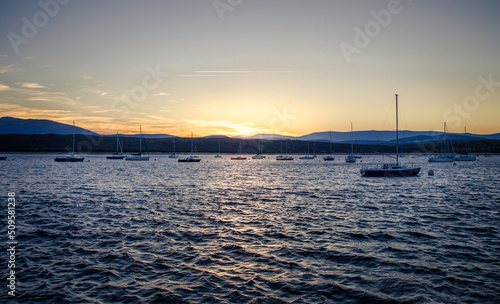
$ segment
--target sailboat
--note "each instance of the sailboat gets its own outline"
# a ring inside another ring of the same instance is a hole
[[[259,139],[258,142],[258,153],[256,155],[252,156],[252,159],[264,159],[266,156],[262,154],[262,147]]]
[[[466,139],[467,135],[466,126],[464,129],[464,135],[466,146],[466,154],[464,155],[457,156],[453,159],[456,161],[476,161],[476,157],[471,155],[468,155],[469,150],[468,147],[469,146],[467,141]]]
[[[242,146],[242,141],[240,138],[239,149],[239,153],[240,155],[236,157],[231,157],[231,160],[247,160],[247,157],[245,157],[241,156]]]
[[[326,161],[334,161],[335,159],[333,155],[332,154],[332,145],[331,130],[330,131],[330,155],[327,156],[323,158]]]
[[[276,158],[276,160],[285,161],[290,160],[294,160],[294,158],[292,156],[288,155],[278,155]],[[288,145],[286,140],[285,143],[285,154],[288,154]]]
[[[140,143],[140,149],[139,153],[135,153],[130,155],[125,158],[125,160],[130,161],[149,161],[150,156],[142,156],[142,126],[140,126],[140,137],[139,135]]]
[[[220,138],[218,141],[218,154],[213,157],[218,158],[222,158],[221,154],[220,156],[221,151],[220,146]]]
[[[313,155],[306,155],[299,158],[299,159],[306,160],[311,160],[316,158],[316,156],[314,152],[313,151]],[[309,152],[309,142],[307,142],[307,152]]]
[[[453,154],[449,154],[449,148],[450,144],[447,139],[447,129],[446,122],[444,122],[444,136],[442,150],[443,154],[436,157],[433,157],[429,158],[428,162],[452,162],[455,160],[455,156],[453,150],[453,146],[451,146]]]
[[[382,168],[376,168],[372,169],[364,168],[360,170],[361,175],[367,177],[402,177],[417,176],[421,168],[419,167],[406,167],[399,164],[399,133],[398,118],[398,96],[396,93],[396,156],[396,164],[384,164]]]
[[[200,162],[201,160],[200,156],[194,155],[194,142],[193,133],[191,133],[191,152],[193,155],[188,156],[184,158],[180,158],[179,157],[178,162]]]
[[[176,144],[175,138],[174,136],[173,143],[173,152],[167,157],[170,158],[178,158],[178,155],[176,153],[176,147],[175,142]]]
[[[61,156],[57,156],[54,160],[57,162],[81,162],[85,159],[82,157],[75,157],[75,133],[74,129],[75,127],[75,123],[73,120],[73,146],[72,153],[69,155]]]
[[[119,140],[118,134],[118,132],[116,136],[117,142],[117,148],[116,152],[111,155],[109,155],[105,158],[110,159],[124,159],[125,157],[123,154],[123,150]]]
[[[346,157],[345,160],[348,163],[356,163],[356,157],[354,156],[353,149],[353,126],[351,121],[351,154]]]

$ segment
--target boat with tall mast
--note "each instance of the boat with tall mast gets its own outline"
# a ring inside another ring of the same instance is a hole
[[[173,152],[167,157],[170,158],[178,158],[178,155],[176,153],[176,141],[174,136],[173,141]]]
[[[396,99],[396,164],[384,164],[382,168],[374,168],[372,169],[368,168],[364,168],[360,170],[361,175],[367,177],[402,177],[417,176],[420,171],[421,167],[409,167],[403,166],[399,164],[399,135],[398,106],[398,94],[395,95]]]
[[[330,129],[329,136],[329,140],[330,144],[329,145],[330,151],[330,155],[324,157],[323,159],[326,161],[334,161],[335,159],[335,158],[332,154],[332,142],[331,131]]]
[[[449,141],[447,139],[447,127],[446,122],[444,122],[443,141],[442,147],[441,149],[443,154],[436,156],[438,157],[433,157],[429,158],[428,162],[453,162],[455,159],[454,151],[453,147]],[[450,155],[450,145],[451,147],[452,152]]]
[[[350,155],[348,155],[345,159],[346,162],[349,163],[356,163],[356,157],[354,156],[353,139],[353,125],[351,121],[351,151]]]
[[[252,159],[264,159],[266,156],[262,154],[262,146],[260,140],[260,139],[258,140],[257,149],[258,151],[256,155],[252,156]]]
[[[220,146],[220,139],[218,139],[218,154],[217,154],[213,157],[218,158],[222,158],[221,154],[220,156],[221,151]]]
[[[299,159],[304,160],[311,160],[316,158],[315,150],[314,152],[313,150],[313,155],[305,155],[299,158]],[[307,141],[307,153],[309,153],[309,141]],[[314,148],[313,149],[314,151]]]
[[[294,158],[290,155],[288,155],[288,147],[287,140],[285,140],[285,155],[279,154],[281,155],[276,156],[276,160],[283,161],[287,161],[294,160]]]
[[[125,157],[123,154],[123,149],[118,136],[118,132],[116,135],[117,144],[116,151],[116,152],[111,155],[106,156],[107,159],[114,159],[112,160],[119,159],[124,159]]]
[[[195,155],[194,154],[195,149],[193,133],[191,133],[191,151],[192,155],[182,158],[178,158],[178,162],[200,162],[201,160],[201,158],[199,156]]]
[[[142,153],[142,127],[140,124],[140,131],[139,138],[140,146],[139,153],[135,153],[125,157],[125,160],[130,161],[149,161],[150,157],[148,156],[143,156]]]
[[[467,154],[469,153],[469,145],[467,139],[467,134],[466,127],[464,127],[464,137],[466,148],[466,154],[457,156],[453,159],[456,161],[475,161],[477,160],[475,156]]]
[[[240,139],[239,147],[238,152],[239,150],[239,156],[233,157],[231,157],[231,160],[247,160],[247,157],[244,157],[241,155],[242,151],[242,140]]]
[[[57,156],[54,160],[57,162],[81,162],[85,159],[82,157],[76,157],[75,154],[75,123],[73,120],[73,142],[72,153],[68,155],[62,156]]]

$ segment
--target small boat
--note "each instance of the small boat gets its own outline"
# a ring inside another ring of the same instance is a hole
[[[352,134],[353,130],[353,125],[351,121],[351,154],[346,157],[345,159],[346,163],[356,163],[356,157],[354,156],[353,149],[353,138]]]
[[[258,153],[256,155],[252,156],[252,159],[262,159],[266,158],[266,156],[262,154],[262,145],[260,143],[260,139],[258,142]]]
[[[198,156],[196,155],[193,155],[182,158],[178,158],[178,162],[200,162],[201,160],[202,159]],[[194,153],[195,148],[194,147],[194,142],[193,133],[191,133],[191,153]]]
[[[0,160],[5,160],[8,158],[4,156],[0,156]]]
[[[357,160],[355,156],[351,155],[348,155],[345,159],[346,163],[356,163]]]
[[[443,144],[441,149],[443,154],[433,157],[429,158],[427,162],[454,162],[455,160],[455,155],[453,151],[453,146],[452,146],[447,139],[447,129],[446,122],[444,122],[444,135]],[[450,144],[451,146],[452,153],[449,152],[450,148]]]
[[[221,154],[220,156],[221,151],[220,146],[220,140],[218,140],[218,154],[213,157],[216,158],[222,158]]]
[[[73,120],[73,149],[71,154],[63,156],[56,156],[56,159],[55,157],[54,161],[59,162],[83,162],[84,158],[82,157],[76,157],[75,154],[75,133],[74,129],[75,127],[75,123]]]
[[[140,149],[139,153],[135,153],[125,157],[125,160],[128,161],[149,161],[150,157],[148,156],[143,156],[142,153],[142,126],[140,126],[140,137],[139,135],[140,143]]]
[[[119,139],[118,134],[118,132],[116,136],[117,142],[117,151],[111,155],[109,155],[105,158],[110,159],[123,159],[126,157],[123,154],[122,146],[121,145]]]
[[[335,158],[332,154],[332,145],[331,130],[330,131],[330,155],[323,157],[324,161],[334,161],[335,159]]]
[[[171,159],[178,158],[178,155],[176,153],[175,138],[174,137],[173,146],[173,152],[167,157],[169,158],[173,158]]]
[[[361,175],[367,177],[402,177],[417,176],[420,171],[421,167],[406,167],[399,164],[399,154],[398,117],[398,96],[396,93],[396,156],[396,164],[384,164],[382,168],[376,169],[364,168],[360,170]]]
[[[287,161],[294,160],[294,158],[292,156],[288,155],[278,155],[276,158],[276,160],[283,161]],[[288,154],[288,145],[286,140],[285,143],[285,153]]]
[[[450,154],[451,155],[437,155],[439,156],[429,158],[428,162],[451,162],[455,161],[455,156]]]
[[[184,158],[180,158],[179,157],[178,162],[200,162],[201,160],[201,158],[199,156],[193,155],[191,156],[189,156]]]
[[[238,156],[236,157],[231,157],[231,160],[247,160],[247,157]]]
[[[471,155],[468,154],[469,150],[469,146],[466,140],[467,132],[466,133],[466,128],[465,126],[464,132],[464,136],[466,143],[466,154],[457,156],[453,159],[456,161],[475,161],[477,160],[475,156]]]
[[[301,157],[299,157],[299,159],[304,160],[312,160],[316,158],[317,156],[315,155],[315,151],[313,151],[313,155],[305,155]],[[309,142],[307,142],[307,151],[309,154]],[[313,150],[315,150],[314,148]]]
[[[240,140],[239,148],[239,152],[240,156],[232,157],[231,156],[231,160],[247,160],[247,157],[245,157],[241,156],[242,146],[242,141]]]

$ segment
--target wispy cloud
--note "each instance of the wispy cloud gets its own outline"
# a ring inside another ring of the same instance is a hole
[[[6,85],[4,85],[0,83],[0,91],[2,91],[10,89],[10,87]]]
[[[193,71],[189,74],[183,74],[179,76],[184,77],[218,77],[239,76],[259,76],[273,74],[284,74],[295,73],[295,71],[281,70],[208,70],[204,71]]]
[[[217,134],[233,136],[244,135],[252,135],[262,133],[272,133],[272,130],[264,128],[262,128],[251,122],[236,122],[229,120],[219,120],[215,121],[201,120],[185,120],[185,124],[186,123],[192,126],[192,128],[199,130],[199,133],[206,134]]]
[[[163,92],[158,92],[160,93],[156,93],[151,96],[169,96],[170,94]]]
[[[21,71],[22,69],[15,68],[13,64],[9,65],[0,65],[0,74],[3,74],[12,72]]]
[[[95,78],[95,77],[88,75],[90,74],[83,73],[82,75],[81,73],[81,78],[85,80],[90,80]]]
[[[16,82],[16,86],[17,85],[23,88],[30,89],[36,89],[45,88],[45,87],[37,83],[25,82]]]
[[[103,96],[104,96],[111,94],[107,91],[102,90],[89,87],[85,87],[81,90],[88,92],[98,95]]]

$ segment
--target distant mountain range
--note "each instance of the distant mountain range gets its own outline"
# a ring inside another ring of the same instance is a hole
[[[72,125],[65,124],[56,122],[49,120],[25,119],[21,119],[9,117],[2,117],[0,120],[0,134],[46,134],[69,135],[73,134],[73,131],[75,134],[90,135],[100,135],[96,133],[76,126],[75,125],[74,130]]]
[[[276,134],[259,134],[249,137],[238,137],[240,138],[268,140],[294,140],[322,142],[330,142],[339,143],[350,144],[351,140],[360,145],[395,145],[395,135],[394,131],[376,131],[337,132],[318,132],[298,137],[285,136]],[[78,134],[100,136],[96,133],[79,127],[72,128],[74,126],[47,120],[23,119],[8,117],[4,117],[0,119],[0,134],[28,134],[37,135],[48,134],[65,135]],[[400,144],[421,144],[431,142],[443,141],[443,132],[425,131],[400,131],[399,136]],[[466,138],[464,134],[454,133],[448,133],[447,138],[452,141],[463,141],[500,140],[500,133],[488,135],[467,134]],[[142,134],[144,138],[172,138],[176,136],[166,134]],[[227,137],[214,135],[203,137],[208,139],[213,138],[227,138]],[[134,137],[138,135],[118,135],[122,137]]]

